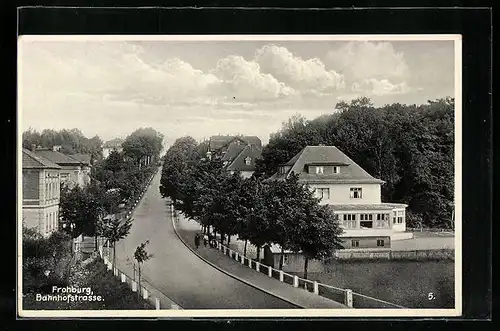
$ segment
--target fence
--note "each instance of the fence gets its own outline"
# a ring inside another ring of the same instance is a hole
[[[404,309],[405,307],[392,303],[371,297],[356,293],[349,289],[344,289],[325,284],[319,283],[317,281],[304,279],[297,276],[282,271],[261,263],[245,256],[239,252],[217,242],[217,247],[223,254],[248,267],[267,276],[288,284],[294,287],[303,289],[307,291],[344,304],[350,308],[395,308]]]
[[[104,255],[103,247],[99,245],[99,255],[103,260],[108,270],[113,272],[114,276],[120,279],[121,283],[126,283],[131,289],[134,292],[138,292],[143,299],[148,300],[154,305],[156,310],[165,309],[173,309],[178,310],[183,309],[179,305],[169,298],[159,290],[155,288],[149,284],[148,285],[142,276],[141,279],[141,283],[140,287],[134,276],[133,278],[129,276],[124,272],[115,266],[114,268],[109,256]]]

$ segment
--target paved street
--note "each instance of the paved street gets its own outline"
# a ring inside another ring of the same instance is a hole
[[[132,262],[135,248],[142,242],[149,239],[150,243],[146,248],[148,252],[154,254],[153,258],[144,264],[142,273],[146,280],[185,309],[268,309],[275,308],[288,309],[296,307],[284,301],[245,284],[230,277],[207,264],[194,254],[179,240],[174,231],[169,215],[165,200],[160,196],[159,187],[161,174],[159,171],[155,176],[149,189],[133,214],[133,225],[131,231],[127,238],[117,243],[117,267],[132,277],[133,271]]]

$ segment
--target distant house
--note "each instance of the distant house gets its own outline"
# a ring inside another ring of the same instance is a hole
[[[61,182],[70,187],[77,185],[84,187],[90,183],[90,173],[91,167],[90,160],[90,156],[82,154],[66,155],[54,149],[42,148],[36,148],[33,152],[37,155],[42,157],[61,167],[60,174]]]
[[[244,136],[216,135],[210,137],[208,145],[208,151],[212,153],[217,152],[225,154],[229,147],[231,143],[246,145],[250,144],[259,148],[262,148],[262,143],[260,139],[256,136]]]
[[[122,144],[124,140],[119,138],[117,138],[112,140],[108,141],[103,144],[103,156],[106,160],[109,156],[112,151],[122,152],[123,151]]]
[[[286,178],[292,173],[298,174],[300,182],[308,185],[321,200],[320,204],[328,204],[339,218],[340,223],[344,230],[342,236],[345,249],[389,248],[392,240],[407,239],[412,237],[412,233],[406,233],[405,212],[407,205],[396,203],[381,202],[381,185],[385,182],[373,177],[347,156],[335,146],[307,146],[286,163],[280,166],[278,172],[269,178],[278,180]]]
[[[251,177],[255,170],[255,160],[261,156],[262,150],[262,144],[260,139],[255,136],[212,136],[209,141],[208,155],[210,158],[217,157],[222,160],[225,168],[231,173],[238,172],[245,178]]]
[[[59,224],[60,178],[61,167],[53,162],[28,149],[22,149],[22,211],[23,225],[29,228],[35,228],[38,232],[44,236],[49,236],[52,232],[57,231]]]

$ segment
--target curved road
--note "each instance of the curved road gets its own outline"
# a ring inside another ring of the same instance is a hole
[[[159,190],[161,171],[158,171],[149,188],[133,214],[133,223],[130,234],[116,244],[117,260],[117,266],[132,277],[133,270],[132,265],[134,249],[142,242],[149,239],[150,243],[146,246],[146,250],[155,256],[141,267],[142,276],[150,283],[185,309],[269,309],[276,308],[283,309],[298,308],[291,304],[241,282],[223,273],[204,262],[190,251],[178,238],[175,234],[165,200],[161,197]]]

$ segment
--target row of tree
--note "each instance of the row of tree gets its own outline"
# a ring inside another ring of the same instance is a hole
[[[382,201],[407,203],[409,205],[408,220],[410,226],[447,227],[453,226],[454,198],[454,99],[450,98],[435,100],[423,105],[403,105],[398,103],[376,108],[368,98],[360,98],[348,103],[342,102],[336,105],[336,111],[309,121],[300,116],[294,116],[285,123],[280,131],[272,135],[270,141],[263,149],[261,160],[257,160],[257,173],[264,177],[270,176],[277,171],[278,165],[286,162],[307,145],[335,145],[369,173],[385,181],[382,187]]]
[[[23,148],[30,149],[32,145],[40,146],[44,148],[52,148],[55,146],[61,146],[61,152],[64,154],[74,154],[78,153],[91,155],[92,162],[102,161],[103,157],[102,149],[107,143],[103,143],[102,139],[97,135],[91,138],[87,138],[79,129],[64,129],[59,131],[48,129],[43,130],[42,133],[30,128],[23,132],[22,141]],[[144,161],[146,157],[150,157],[151,161],[157,161],[163,148],[163,142],[164,136],[150,127],[145,128],[139,128],[126,137],[124,140],[117,138],[110,141],[108,143],[120,142],[125,156],[126,156],[138,164]]]
[[[341,247],[339,236],[342,231],[332,210],[327,206],[321,206],[311,190],[298,182],[298,176],[293,176],[283,181],[263,181],[255,176],[244,180],[239,173],[229,173],[223,167],[222,161],[218,159],[205,159],[200,152],[202,150],[193,138],[185,137],[177,140],[166,153],[163,166],[160,190],[163,196],[171,198],[175,208],[188,217],[196,220],[203,225],[205,232],[211,230],[220,235],[222,244],[226,236],[236,235],[245,242],[245,246],[249,242],[257,247],[257,259],[260,260],[260,248],[266,245],[278,244],[281,248],[282,257],[284,251],[302,252],[306,260],[304,272],[306,278],[309,259],[321,259],[329,257],[335,249]],[[283,257],[278,267],[282,269]]]
[[[98,235],[107,238],[114,250],[115,243],[129,234],[132,220],[125,218],[125,214],[132,208],[133,203],[139,196],[158,167],[156,162],[141,166],[140,160],[146,155],[157,159],[162,148],[162,135],[155,132],[139,129],[130,135],[124,142],[134,146],[121,152],[115,151],[111,152],[108,158],[96,162],[92,167],[90,184],[84,187],[75,186],[71,189],[63,185],[61,189],[60,202],[60,214],[65,224],[72,225],[65,228],[74,238],[80,235],[93,236],[97,245]],[[149,139],[154,135],[157,139]],[[141,153],[135,153],[139,149]]]

